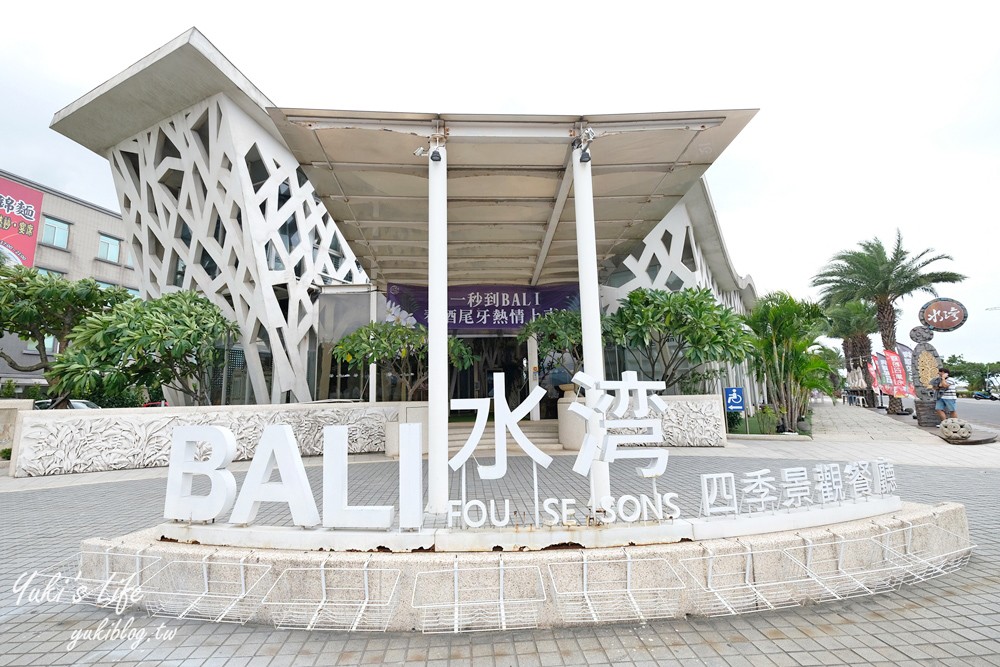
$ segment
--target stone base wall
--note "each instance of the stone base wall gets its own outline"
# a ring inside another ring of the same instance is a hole
[[[683,395],[661,396],[668,406],[666,413],[662,415],[661,423],[664,439],[662,445],[676,447],[725,447],[727,442],[726,420],[721,396],[714,394],[705,395]],[[583,398],[563,397],[558,401],[558,414],[560,441],[566,449],[577,451],[581,448],[585,433],[585,421],[568,410],[570,403]]]
[[[237,460],[251,459],[265,425],[288,424],[293,428],[302,455],[322,455],[322,429],[328,425],[349,425],[349,453],[384,452],[386,447],[386,430],[397,425],[401,403],[316,403],[304,404],[87,410],[21,411],[17,413],[10,476],[23,477],[165,466],[168,462],[173,428],[179,425],[218,425],[233,431],[237,441]]]
[[[161,541],[158,527],[110,540],[93,539],[82,542],[82,576],[100,584],[111,561],[118,571],[148,564],[133,581],[142,592],[139,605],[170,602],[180,610],[188,609],[179,596],[193,600],[204,585],[204,567],[212,568],[219,576],[238,577],[238,565],[245,562],[244,578],[252,588],[239,600],[241,621],[309,629],[427,631],[500,630],[505,612],[508,628],[563,626],[615,621],[641,622],[655,618],[738,614],[766,610],[771,603],[786,607],[891,591],[906,583],[914,585],[960,568],[971,552],[965,506],[951,502],[933,506],[906,503],[900,511],[863,520],[740,537],[609,549],[563,549],[531,552],[475,553],[412,553],[303,551],[205,546]],[[584,558],[592,586],[590,597],[585,596]],[[323,586],[334,588],[342,598],[332,600],[323,593]],[[308,625],[321,617],[331,624]],[[228,608],[222,603],[212,614]]]
[[[936,401],[930,400],[918,400],[915,401],[915,411],[917,418],[917,422],[919,426],[928,427],[933,427],[938,425],[941,421],[934,408]]]

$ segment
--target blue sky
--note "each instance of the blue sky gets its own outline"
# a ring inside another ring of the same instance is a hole
[[[987,2],[920,3],[683,2],[441,2],[319,3],[272,6],[259,16],[251,3],[178,1],[163,5],[112,2],[73,3],[60,1],[6,8],[0,58],[7,96],[0,110],[1,168],[117,210],[112,180],[106,161],[48,129],[53,113],[192,26],[196,26],[278,106],[468,113],[597,113],[755,108],[761,111],[706,175],[736,271],[752,276],[761,294],[781,288],[802,299],[817,296],[808,281],[835,252],[876,236],[889,245],[900,228],[907,249],[933,248],[955,258],[938,266],[967,274],[967,281],[940,291],[966,304],[971,316],[962,329],[934,338],[939,352],[984,361],[999,361],[1000,309],[996,260],[1000,151],[1000,43],[995,34],[1000,6]],[[926,295],[904,300],[899,339],[905,343]]]

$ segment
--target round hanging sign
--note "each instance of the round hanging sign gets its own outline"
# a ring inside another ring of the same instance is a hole
[[[949,298],[937,298],[923,305],[919,312],[919,321],[930,330],[942,332],[955,330],[964,324],[968,316],[968,311],[960,302]]]

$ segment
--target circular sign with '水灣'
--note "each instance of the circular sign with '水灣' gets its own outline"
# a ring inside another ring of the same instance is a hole
[[[918,313],[921,324],[934,331],[942,332],[955,330],[964,324],[968,316],[968,311],[960,302],[949,298],[937,298],[923,305]]]

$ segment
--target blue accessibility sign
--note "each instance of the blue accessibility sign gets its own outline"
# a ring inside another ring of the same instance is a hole
[[[745,411],[744,390],[742,387],[726,387],[724,390],[725,404],[727,412],[741,412]]]

